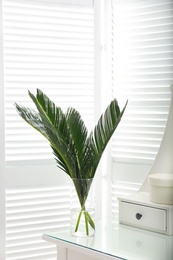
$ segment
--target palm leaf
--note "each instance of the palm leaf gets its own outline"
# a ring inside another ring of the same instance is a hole
[[[83,168],[88,170],[88,173],[87,173],[90,177],[94,177],[94,175],[102,155],[109,141],[120,121],[124,113],[125,109],[127,105],[127,101],[122,111],[120,113],[120,111],[117,100],[115,98],[108,106],[105,112],[103,113],[98,121],[97,125],[95,126],[94,131],[90,134],[86,148],[85,156],[84,160],[84,164]]]
[[[70,133],[68,133],[68,128],[66,122],[65,116],[61,108],[56,106],[48,97],[48,96],[44,94],[41,90],[37,89],[37,93],[36,97],[30,92],[28,92],[30,97],[34,103],[41,117],[43,122],[45,122],[46,125],[50,125],[51,127],[55,128],[55,131],[58,131],[61,136],[61,134],[65,136],[66,136]]]
[[[49,142],[55,156],[57,166],[67,173],[72,178],[93,178],[102,154],[112,135],[119,123],[126,107],[127,103],[125,105],[122,111],[120,111],[117,100],[115,99],[110,103],[105,111],[101,116],[97,124],[91,134],[87,138],[87,129],[79,113],[73,108],[69,108],[65,115],[59,106],[58,108],[41,90],[37,89],[37,93],[35,97],[31,92],[28,91],[30,97],[34,103],[38,111],[38,112],[17,104],[15,103],[16,108],[20,116],[28,123],[43,135]]]
[[[40,116],[35,110],[27,108],[23,106],[16,103],[14,103],[19,114],[25,121],[38,131],[45,137],[47,138],[46,133],[44,126],[44,125]]]
[[[83,156],[84,156],[83,151],[84,153],[84,147],[86,142],[87,136],[87,129],[79,113],[74,108],[70,108],[67,110],[66,119],[67,123],[69,127],[70,134],[73,141],[74,149],[75,149],[76,157],[78,164],[78,170],[77,174],[78,178],[82,178],[82,171],[81,173],[82,168]]]
[[[46,137],[50,144],[53,150],[53,152],[56,157],[57,165],[62,169],[69,175],[72,177],[76,177],[76,159],[75,152],[67,125],[65,116],[60,108],[56,107],[52,101],[45,95],[41,92],[43,91],[37,90],[37,94],[36,98],[30,91],[29,95],[36,106],[38,113],[32,111],[22,106],[15,104],[16,108],[18,112],[22,117],[27,122],[33,127]],[[38,123],[37,121],[38,118]]]

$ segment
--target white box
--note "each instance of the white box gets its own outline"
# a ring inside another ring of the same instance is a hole
[[[173,174],[161,173],[157,174],[152,174],[148,176],[149,190],[149,200],[155,203],[164,204],[173,205]]]

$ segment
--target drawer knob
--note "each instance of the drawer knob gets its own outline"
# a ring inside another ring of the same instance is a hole
[[[140,220],[142,216],[142,214],[138,213],[136,213],[136,219]]]

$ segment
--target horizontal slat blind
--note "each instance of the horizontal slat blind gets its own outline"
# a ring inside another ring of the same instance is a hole
[[[112,151],[112,156],[116,162],[144,163],[151,164],[156,156],[164,131],[167,119],[169,108],[171,95],[169,87],[173,80],[173,0],[159,1],[113,1],[112,21],[113,31],[112,43],[113,53],[113,59],[112,69],[114,94],[120,102],[122,107],[127,98],[129,100],[127,109],[122,121],[116,132],[113,142]]]
[[[75,107],[81,114],[89,130],[93,126],[94,116],[94,8],[92,0],[56,0],[42,0],[3,0],[4,61],[5,111],[5,139],[7,183],[6,198],[6,260],[56,260],[56,247],[42,240],[43,233],[65,227],[69,227],[70,191],[69,186],[58,170],[49,159],[54,158],[47,142],[33,129],[24,122],[15,111],[13,103],[17,102],[35,108],[27,95],[27,89],[34,93],[36,88],[40,88],[59,106],[65,111],[69,106]]]
[[[14,101],[28,106],[32,106],[27,93],[28,89],[35,93],[35,88],[40,88],[59,106],[66,110],[68,106],[73,106],[80,112],[89,129],[91,128],[93,123],[94,101],[94,14],[92,1],[82,1],[80,6],[75,5],[75,1],[70,5],[56,4],[55,1],[33,1],[5,0],[3,9],[4,13],[4,48],[5,78],[6,136],[6,162],[11,161],[45,159],[52,158],[52,153],[46,141],[33,129],[29,126],[19,117],[14,108]]]
[[[56,260],[56,247],[43,241],[42,240],[42,234],[49,230],[50,231],[69,226],[69,220],[70,204],[69,200],[70,196],[70,190],[69,185],[65,186],[57,187],[39,187],[39,186],[24,188],[8,188],[6,192],[6,212],[7,216],[6,221],[6,232],[7,246],[6,250],[7,252],[6,259],[13,260],[49,260]]]

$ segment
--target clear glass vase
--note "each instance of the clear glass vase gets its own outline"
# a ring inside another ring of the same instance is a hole
[[[71,200],[71,221],[70,225],[71,229],[71,233],[73,236],[84,237],[93,236],[95,232],[94,216],[95,214],[94,199],[93,184],[92,186],[93,179],[80,179],[74,178],[76,179],[72,179]]]

